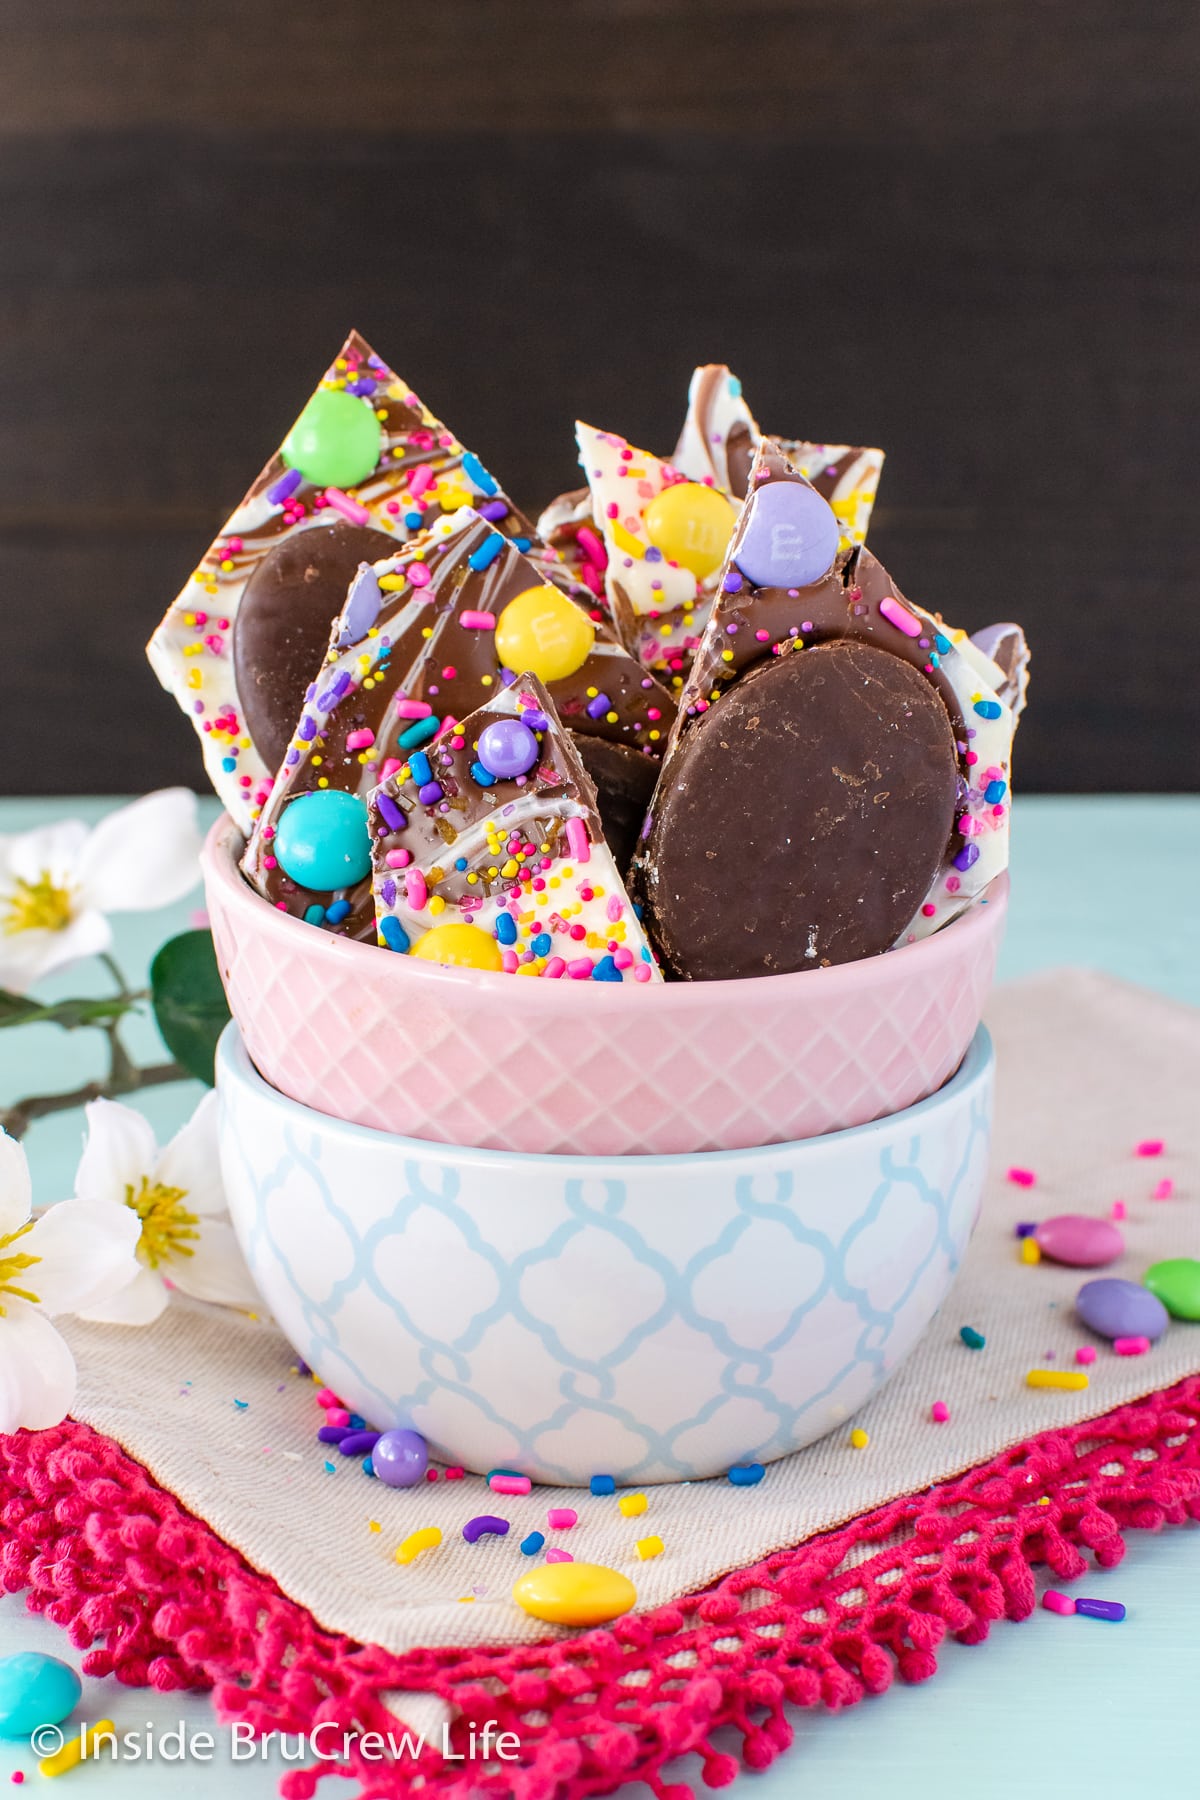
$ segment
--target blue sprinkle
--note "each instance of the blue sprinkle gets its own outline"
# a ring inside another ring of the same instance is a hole
[[[421,512],[417,511],[412,511],[404,514],[404,522],[406,527],[411,530],[415,530],[420,528],[423,522],[423,516]]]
[[[999,718],[1001,713],[1001,707],[998,701],[981,700],[974,703],[973,710],[979,716],[988,720],[994,720]]]
[[[311,925],[319,926],[324,922],[326,915],[325,908],[318,904],[313,904],[307,908],[304,914],[304,920]]]
[[[647,946],[643,946],[641,953],[642,960],[647,963],[651,962],[651,954],[649,949]],[[641,916],[639,912],[639,917]]]
[[[552,935],[546,932],[542,932],[533,938],[530,947],[536,956],[546,956],[550,954],[552,947]]]
[[[528,551],[531,545],[531,539],[526,536],[518,536],[511,539],[516,548],[523,553]]]
[[[478,786],[489,787],[495,783],[495,778],[478,760],[471,764],[471,774]]]
[[[990,804],[999,803],[1003,798],[1007,790],[1007,785],[1005,781],[997,779],[990,781],[984,792],[984,798]]]
[[[455,860],[454,866],[457,871],[462,872],[468,870],[468,861],[465,857],[460,857]]]
[[[349,1420],[349,1430],[362,1430],[368,1428],[365,1419],[359,1415],[355,1414],[351,1414]]]
[[[597,961],[592,970],[591,979],[595,981],[620,983],[622,979],[621,973],[617,968],[612,955],[606,955]]]
[[[527,1556],[536,1555],[543,1547],[545,1543],[544,1533],[534,1530],[521,1543],[520,1548],[522,1553]]]
[[[513,945],[517,939],[517,925],[515,920],[509,912],[502,912],[496,918],[494,932],[497,941],[504,945]]]
[[[963,1325],[959,1333],[961,1341],[967,1346],[976,1350],[984,1349],[986,1342],[985,1337],[974,1328],[968,1325]]]
[[[951,641],[941,634],[936,634],[934,640],[935,646],[938,652],[944,655],[950,651],[952,647]]]
[[[331,1474],[336,1474],[336,1465],[330,1461],[326,1461],[324,1467],[326,1472]]]
[[[756,1463],[745,1465],[735,1465],[728,1470],[728,1478],[731,1484],[739,1486],[751,1486],[756,1485],[763,1480],[765,1472],[763,1465]]]
[[[432,778],[432,772],[428,757],[425,753],[420,751],[409,757],[409,766],[412,779],[419,785],[428,784]]]
[[[240,1410],[246,1410],[249,1405],[249,1401],[241,1400],[235,1398],[233,1402],[234,1406]]]
[[[611,1495],[615,1490],[615,1482],[614,1477],[605,1473],[591,1476],[590,1485],[590,1491],[594,1496]]]
[[[739,378],[731,374],[728,379],[728,390],[731,396],[736,397],[740,397],[742,393],[742,384]]]
[[[500,533],[491,532],[483,544],[468,557],[468,565],[474,572],[480,572],[488,567],[504,551],[506,540]]]
[[[385,915],[379,921],[379,933],[388,949],[401,954],[407,953],[410,945],[410,939],[399,920],[390,915]]]
[[[332,925],[340,924],[350,913],[352,909],[349,901],[342,899],[331,904],[326,911],[326,922]]]
[[[438,715],[430,714],[424,718],[416,721],[398,736],[398,744],[405,751],[411,750],[435,737],[442,723]]]
[[[372,1457],[369,1455],[364,1458],[362,1463],[363,1473],[369,1477],[375,1478],[375,1472],[373,1464]]]
[[[233,773],[236,769],[236,758],[232,756],[225,756],[222,760],[222,768],[225,773]]]
[[[468,479],[486,495],[495,495],[498,491],[498,484],[474,454],[468,450],[462,457],[461,466]]]

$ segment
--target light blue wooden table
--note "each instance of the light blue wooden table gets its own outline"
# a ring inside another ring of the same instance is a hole
[[[767,1774],[742,1778],[732,1791],[757,1800],[855,1800],[880,1793],[890,1800],[1091,1800],[1132,1800],[1195,1781],[1195,1696],[1200,1669],[1200,1530],[1179,1528],[1154,1539],[1135,1534],[1121,1568],[1088,1578],[1090,1591],[1124,1600],[1130,1615],[1121,1627],[1062,1622],[1039,1610],[1021,1626],[999,1625],[982,1647],[943,1646],[938,1676],[918,1689],[900,1686],[841,1715],[795,1714],[796,1744]],[[1013,861],[1014,899],[1000,973],[1005,980],[1065,962],[1102,968],[1200,1006],[1200,797],[1042,798],[1024,798],[1017,807]],[[81,1710],[86,1718],[112,1717],[119,1728],[213,1730],[218,1742],[213,1763],[91,1765],[69,1777],[79,1790],[112,1800],[149,1800],[170,1788],[174,1800],[252,1800],[275,1793],[282,1766],[269,1760],[232,1764],[205,1698],[156,1695],[89,1681]],[[37,1026],[0,1039],[0,1100],[72,1085],[101,1073],[100,1059],[84,1038]],[[38,1122],[26,1138],[39,1201],[68,1194],[81,1143],[81,1116],[69,1113]],[[165,913],[119,919],[117,953],[128,974],[140,979],[157,944],[186,923],[199,896]],[[0,1653],[36,1647],[79,1661],[56,1628],[26,1615],[20,1595],[0,1598]],[[98,817],[111,802],[0,802],[0,832],[18,831],[52,816]],[[201,1090],[183,1083],[138,1097],[161,1135],[182,1122]],[[127,1033],[133,1052],[148,1062],[162,1056],[153,1026],[145,1021]],[[27,1747],[0,1742],[0,1779],[36,1765]],[[48,982],[47,995],[89,991],[84,970]],[[695,1758],[671,1773],[703,1791]],[[640,1784],[623,1790],[629,1800],[650,1800]],[[99,971],[90,980],[91,991],[105,991]]]

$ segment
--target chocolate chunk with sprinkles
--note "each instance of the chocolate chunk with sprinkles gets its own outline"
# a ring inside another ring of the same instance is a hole
[[[824,967],[878,954],[895,943],[935,876],[953,830],[958,778],[954,736],[946,708],[931,684],[905,661],[869,644],[844,641],[784,655],[747,675],[683,736],[658,793],[641,875],[652,938],[665,964],[682,978],[698,980],[757,976]]]
[[[599,810],[605,836],[619,869],[625,872],[631,864],[643,823],[653,795],[659,774],[659,763],[633,749],[601,738],[572,733],[574,741],[582,762],[597,790]]]

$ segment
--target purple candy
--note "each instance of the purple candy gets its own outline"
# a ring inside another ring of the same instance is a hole
[[[408,822],[407,817],[402,810],[389,795],[381,791],[375,797],[378,811],[391,831],[400,831],[406,828]]]
[[[374,1451],[381,1434],[372,1430],[349,1430],[340,1440],[339,1449],[342,1456],[350,1456],[368,1454]]]
[[[980,854],[979,848],[975,843],[968,841],[958,852],[953,859],[954,867],[963,872],[969,870],[979,858]]]
[[[478,741],[478,757],[484,768],[491,774],[499,778],[513,778],[527,772],[537,762],[538,748],[536,737],[526,724],[516,718],[500,718],[485,727]]]
[[[829,503],[808,485],[788,480],[768,482],[758,489],[751,502],[745,531],[735,553],[738,569],[758,587],[804,587],[816,581],[828,571],[836,558],[841,530]]]
[[[1084,1283],[1076,1294],[1075,1309],[1082,1322],[1098,1335],[1111,1340],[1122,1337],[1145,1337],[1155,1341],[1166,1331],[1169,1321],[1166,1309],[1155,1295],[1139,1284],[1119,1278],[1101,1278]]]
[[[601,719],[612,705],[608,696],[601,692],[588,702],[586,709],[588,715],[594,719]]]
[[[428,1453],[425,1441],[420,1434],[410,1429],[398,1428],[382,1433],[370,1454],[375,1475],[386,1485],[396,1488],[412,1487],[424,1479],[428,1461]]]
[[[278,504],[287,498],[301,485],[303,477],[299,469],[289,469],[275,481],[267,491],[267,500],[273,504]]]
[[[510,1522],[496,1515],[478,1515],[466,1523],[462,1529],[462,1536],[468,1543],[473,1543],[486,1534],[505,1536],[510,1528]]]
[[[420,786],[418,790],[418,798],[421,804],[428,807],[434,805],[444,797],[444,790],[437,781],[431,781]]]
[[[383,603],[383,595],[371,564],[362,563],[351,585],[343,611],[343,623],[338,642],[340,646],[354,643],[363,638],[375,623]]]
[[[327,1444],[340,1444],[350,1431],[350,1427],[325,1425],[319,1428],[317,1435],[318,1441]]]

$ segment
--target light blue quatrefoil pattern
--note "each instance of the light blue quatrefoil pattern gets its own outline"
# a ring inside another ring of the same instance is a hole
[[[857,1409],[913,1347],[945,1296],[965,1249],[982,1197],[991,1115],[991,1048],[982,1032],[957,1077],[936,1097],[893,1119],[801,1145],[691,1157],[579,1160],[451,1150],[342,1125],[280,1098],[255,1075],[236,1037],[226,1034],[219,1060],[223,1171],[238,1232],[263,1294],[299,1354],[373,1423],[413,1423],[446,1458],[476,1468],[515,1465],[546,1481],[583,1483],[597,1469],[640,1482],[708,1476],[738,1461],[776,1457],[819,1437]]]

